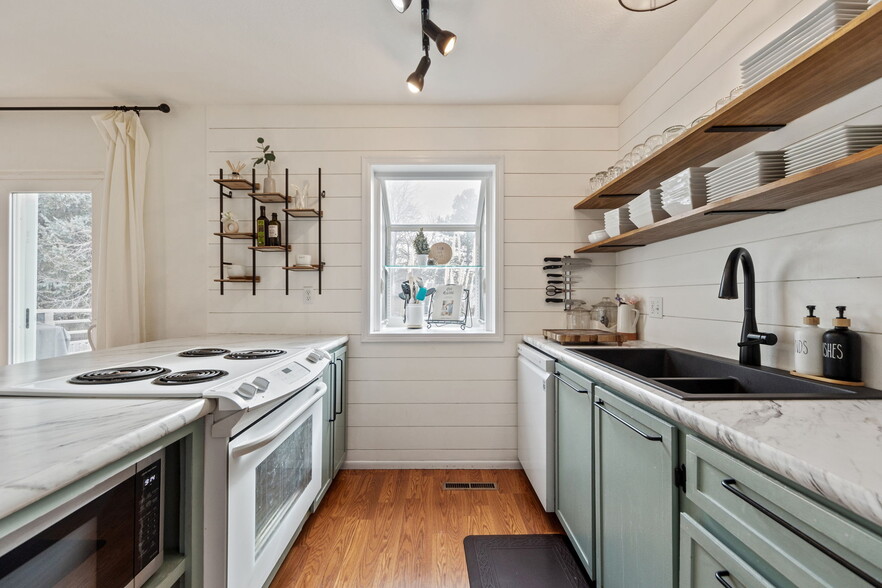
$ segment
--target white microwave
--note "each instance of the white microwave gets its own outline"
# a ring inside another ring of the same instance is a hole
[[[119,473],[89,491],[0,540],[0,588],[52,587],[139,588],[159,569],[163,562],[164,470],[164,449]]]

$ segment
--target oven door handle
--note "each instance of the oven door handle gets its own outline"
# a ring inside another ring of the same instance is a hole
[[[284,432],[284,430],[299,418],[317,402],[327,391],[327,385],[323,382],[318,382],[315,394],[309,399],[305,405],[287,417],[275,427],[263,435],[252,440],[237,446],[231,447],[230,452],[231,457],[236,458],[255,451],[267,445]]]

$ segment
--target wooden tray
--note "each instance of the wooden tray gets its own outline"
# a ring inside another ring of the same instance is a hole
[[[545,338],[554,341],[563,345],[580,345],[604,343],[615,343],[619,345],[626,341],[637,340],[637,333],[616,333],[599,330],[554,329],[546,329],[542,331]]]
[[[837,385],[860,387],[866,386],[864,382],[845,381],[826,378],[825,377],[809,375],[800,373],[792,369],[789,373],[792,375],[803,378],[817,381]]]

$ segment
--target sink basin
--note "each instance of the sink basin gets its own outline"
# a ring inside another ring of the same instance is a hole
[[[570,350],[613,371],[635,378],[683,400],[766,399],[882,399],[882,391],[868,388],[833,385],[792,376],[787,372],[773,368],[741,365],[736,361],[700,353],[678,349],[598,348]]]

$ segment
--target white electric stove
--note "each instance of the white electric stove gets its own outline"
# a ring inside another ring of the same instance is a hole
[[[288,550],[321,488],[323,402],[327,387],[321,376],[331,357],[327,352],[315,348],[241,349],[195,348],[69,376],[39,381],[1,390],[0,395],[11,396],[110,398],[204,398],[217,400],[217,408],[208,417],[205,439],[205,509],[204,514],[205,586],[243,587],[265,585]]]

